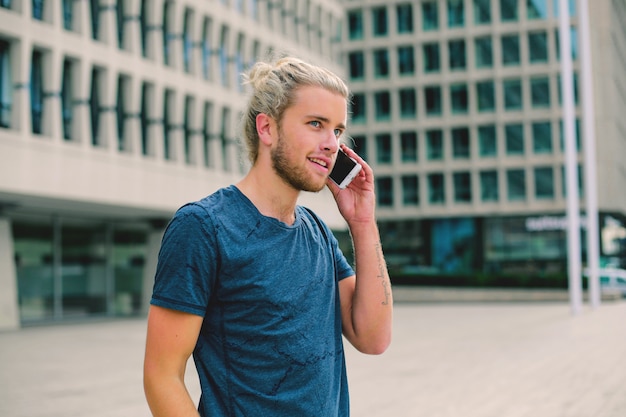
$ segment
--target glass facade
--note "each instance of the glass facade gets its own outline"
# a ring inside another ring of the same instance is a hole
[[[140,314],[141,306],[143,272],[146,254],[146,229],[117,224],[71,218],[37,216],[14,221],[12,231],[13,235],[18,288],[20,317],[23,323],[91,316],[131,316]]]

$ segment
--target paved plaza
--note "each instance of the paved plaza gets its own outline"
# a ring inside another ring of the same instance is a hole
[[[626,417],[626,301],[611,301],[593,310],[586,305],[580,315],[572,316],[567,302],[503,303],[396,303],[393,344],[383,356],[364,356],[347,346],[347,358],[351,392],[352,416],[360,417]],[[142,391],[142,366],[146,320],[134,319],[33,327],[11,332],[0,332],[0,417],[150,417]],[[192,396],[198,397],[198,385],[190,381]],[[187,377],[193,382],[194,372],[191,367]]]

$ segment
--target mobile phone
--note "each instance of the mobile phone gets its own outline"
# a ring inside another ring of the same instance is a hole
[[[340,149],[338,152],[335,164],[330,174],[331,180],[337,184],[340,189],[345,189],[354,178],[355,178],[362,168],[360,164],[346,154]]]

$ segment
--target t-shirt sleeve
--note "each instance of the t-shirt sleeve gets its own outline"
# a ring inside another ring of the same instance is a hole
[[[218,263],[215,229],[209,215],[206,210],[197,204],[191,203],[182,207],[177,211],[168,225],[164,234],[159,253],[151,304],[197,315],[204,316],[211,295],[211,291],[217,275]]]

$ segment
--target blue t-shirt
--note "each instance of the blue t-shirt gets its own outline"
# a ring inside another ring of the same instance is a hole
[[[264,215],[233,185],[220,190],[200,201],[182,206],[173,217],[165,232],[160,253],[151,304],[203,316],[204,320],[193,355],[200,380],[202,394],[199,404],[200,416],[336,417],[349,415],[349,404],[342,336],[338,281],[354,274],[339,248],[336,240],[326,225],[318,223],[309,211],[298,205],[294,225],[289,225]]]

